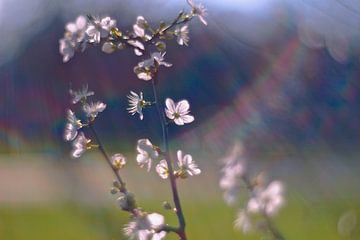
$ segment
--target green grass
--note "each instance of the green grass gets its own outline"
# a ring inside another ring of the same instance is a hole
[[[45,239],[88,240],[122,239],[121,234],[122,225],[128,220],[128,215],[115,208],[102,208],[88,207],[77,204],[65,204],[52,206],[0,206],[0,240],[40,240]],[[320,201],[308,202],[297,200],[292,200],[282,210],[276,219],[276,224],[287,239],[301,240],[310,239],[324,239],[328,240],[343,239],[360,239],[360,231],[359,222],[352,237],[340,237],[337,232],[337,222],[342,213],[350,208],[356,210],[359,221],[360,203],[352,203],[348,201]],[[220,201],[211,199],[207,201],[183,202],[187,223],[187,230],[189,239],[199,240],[206,239],[263,239],[261,235],[252,234],[244,236],[239,232],[233,229],[233,220],[235,216],[235,210],[226,206]],[[164,213],[159,203],[146,202],[143,207]],[[173,213],[165,213],[167,221],[171,224],[177,222]],[[175,235],[169,235],[167,239],[177,239]]]

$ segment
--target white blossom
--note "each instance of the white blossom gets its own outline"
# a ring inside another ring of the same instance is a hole
[[[234,227],[240,230],[244,233],[249,233],[252,229],[253,227],[250,216],[248,214],[245,210],[240,209],[238,212],[237,217],[234,223]]]
[[[96,102],[94,103],[95,102],[85,103],[83,106],[83,111],[86,113],[87,117],[94,119],[97,117],[98,113],[103,112],[105,110],[106,106],[107,105],[99,101]]]
[[[147,169],[149,172],[152,164],[152,161],[158,157],[159,155],[155,148],[152,144],[149,139],[139,139],[137,143],[137,153],[138,151],[137,157],[136,159],[138,164],[142,167],[145,165],[147,165]]]
[[[254,195],[249,201],[247,206],[247,210],[250,212],[255,213],[262,211],[269,215],[273,215],[277,213],[278,210],[282,207],[284,203],[284,199],[283,195],[284,189],[282,182],[278,181],[274,181],[270,183],[266,189],[260,188],[255,189],[254,194]]]
[[[201,4],[196,4],[192,1],[194,0],[187,0],[188,4],[192,7],[192,13],[197,16],[198,16],[201,22],[205,25],[207,25],[207,21],[205,19],[206,14],[207,16],[207,11],[205,7]]]
[[[65,28],[68,34],[69,33],[71,37],[75,42],[79,43],[83,41],[85,37],[85,33],[87,26],[87,20],[85,16],[79,15],[75,21],[76,22],[70,22],[66,24]]]
[[[152,72],[150,68],[147,68],[136,66],[135,65],[134,70],[135,74],[137,74],[137,77],[142,80],[147,81],[151,80],[152,78]]]
[[[121,154],[119,153],[114,154],[111,158],[112,165],[116,170],[121,169],[124,165],[125,167],[126,162],[126,158]]]
[[[63,57],[63,62],[66,62],[70,60],[74,55],[76,49],[80,46],[82,51],[83,50],[84,50],[86,46],[85,36],[85,32],[87,25],[87,21],[85,17],[83,16],[79,16],[76,20],[75,22],[68,22],[65,28],[66,30],[64,37],[64,38],[60,39],[59,42],[59,51],[60,53]]]
[[[75,104],[79,102],[79,101],[83,101],[87,99],[87,97],[94,95],[94,92],[92,91],[88,91],[88,85],[83,85],[82,89],[78,91],[74,91],[70,89],[69,92],[72,97],[72,103]]]
[[[245,161],[242,157],[243,152],[243,148],[240,143],[236,142],[228,155],[221,160],[224,162],[224,166],[221,171],[222,172],[222,176],[219,183],[220,187],[224,192],[224,199],[227,204],[231,205],[235,203],[237,199],[240,186],[240,179],[246,171],[245,165]]]
[[[189,115],[190,109],[189,111],[190,106],[187,100],[182,100],[175,104],[173,100],[169,98],[167,98],[165,102],[166,106],[165,112],[167,117],[172,120],[178,125],[182,125],[193,122],[195,118],[191,115]]]
[[[71,155],[75,158],[79,158],[86,150],[90,148],[89,145],[89,144],[91,141],[91,140],[86,138],[83,132],[80,132],[76,138],[72,143],[73,148],[72,153]]]
[[[177,152],[177,156],[178,160],[177,162],[179,169],[175,174],[180,177],[182,178],[186,178],[188,175],[191,176],[197,175],[201,173],[201,171],[198,167],[198,166],[193,160],[191,155],[187,154],[184,157],[181,150],[179,150]]]
[[[110,54],[114,52],[117,48],[117,46],[110,42],[105,42],[102,46],[102,51],[108,54]]]
[[[66,37],[59,40],[59,51],[60,53],[63,57],[63,61],[64,63],[67,62],[74,56],[75,52],[76,43],[72,40]]]
[[[169,175],[169,171],[168,166],[166,160],[165,161],[164,159],[160,161],[158,165],[157,163],[156,170],[156,171],[161,178],[166,179],[167,179]]]
[[[146,60],[139,63],[138,64],[139,67],[143,67],[145,68],[161,66],[170,67],[172,66],[172,64],[164,61],[164,57],[166,53],[166,52],[161,53],[159,52],[155,52],[153,53],[152,53],[150,58]]]
[[[64,140],[66,141],[70,141],[74,140],[78,133],[78,129],[82,128],[82,126],[81,122],[69,108],[67,111],[67,119],[68,121],[65,126],[64,135]]]
[[[185,25],[180,28],[176,28],[175,30],[175,34],[177,37],[177,43],[180,45],[184,45],[188,46],[189,38],[189,30],[188,25]]]
[[[87,34],[89,38],[89,42],[96,43],[100,43],[101,38],[103,38],[108,37],[111,30],[111,29],[116,27],[116,20],[112,19],[108,16],[101,19],[99,18],[94,18],[87,28],[86,30],[86,34]]]
[[[133,28],[134,34],[138,37],[144,38],[146,39],[150,39],[150,36],[145,33],[145,29],[148,27],[148,23],[147,22],[143,16],[138,16],[136,22],[133,26]]]
[[[139,95],[132,91],[130,91],[130,95],[128,95],[129,106],[127,109],[130,114],[133,115],[137,113],[138,113],[141,120],[143,120],[143,116],[142,109],[146,106],[151,104],[143,99],[143,94],[141,91]]]
[[[135,55],[140,56],[142,56],[145,49],[144,44],[137,40],[128,40],[127,43],[134,47],[134,51]]]
[[[134,221],[132,221],[125,225],[124,230],[124,234],[131,239],[142,240],[160,240],[164,238],[166,234],[166,232],[164,231],[157,232],[164,226],[164,217],[161,215],[157,213],[153,213],[149,214],[145,213],[141,213],[136,217]]]
[[[155,52],[151,54],[150,58],[138,63],[138,65],[134,67],[134,71],[137,75],[138,78],[143,80],[148,81],[152,79],[152,70],[153,68],[157,68],[159,66],[171,67],[172,65],[173,64],[164,61],[164,57],[166,53]]]

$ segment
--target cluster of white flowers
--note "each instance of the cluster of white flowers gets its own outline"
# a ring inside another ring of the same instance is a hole
[[[149,139],[139,139],[137,145],[137,150],[138,154],[136,159],[138,164],[140,167],[147,166],[147,170],[150,171],[152,164],[152,162],[158,159],[161,153],[158,147],[154,146]],[[197,175],[201,173],[201,171],[196,163],[192,160],[192,156],[187,153],[184,157],[181,150],[177,150],[177,164],[179,169],[174,171],[174,176],[181,178],[187,178],[188,176],[192,176]],[[156,167],[156,171],[160,177],[164,179],[168,178],[169,174],[168,164],[166,160],[162,158],[159,162]]]
[[[227,204],[231,205],[235,204],[237,200],[240,187],[241,176],[245,173],[246,166],[245,168],[246,161],[242,156],[243,150],[243,146],[238,142],[236,142],[233,147],[230,153],[226,157],[222,159],[224,166],[221,171],[222,172],[222,176],[219,183],[220,187],[224,192],[224,199]]]
[[[228,156],[223,159],[224,166],[221,171],[223,173],[219,183],[220,187],[224,192],[224,199],[227,204],[234,205],[237,201],[241,186],[243,182],[243,187],[249,191],[249,198],[244,208],[239,209],[234,225],[238,229],[245,233],[248,233],[253,230],[264,226],[263,222],[270,221],[270,217],[275,215],[284,204],[285,201],[284,196],[284,186],[282,182],[276,181],[271,182],[267,187],[264,185],[263,174],[258,175],[254,180],[248,179],[245,164],[246,163],[243,151],[243,147],[240,143],[236,142]],[[260,216],[267,216],[266,220],[260,220],[254,224],[256,214],[260,214]],[[267,222],[264,227],[270,227]]]
[[[93,96],[94,92],[88,90],[88,86],[84,85],[81,90],[78,91],[70,90],[70,94],[72,97],[71,103],[74,104],[80,103],[82,105],[82,109],[87,119],[86,124],[76,117],[75,113],[70,109],[67,110],[67,122],[65,126],[64,133],[64,141],[72,141],[73,150],[71,155],[75,158],[79,158],[85,151],[92,148],[96,146],[96,145],[91,144],[91,139],[86,138],[83,132],[78,133],[79,130],[85,127],[89,126],[90,122],[94,121],[98,114],[106,109],[106,104],[99,101],[95,102],[87,102],[88,97]]]
[[[136,161],[140,167],[146,167],[149,172],[154,161],[158,161],[155,168],[159,176],[164,179],[170,178],[173,196],[177,195],[176,183],[175,179],[181,179],[200,174],[201,171],[190,154],[184,154],[181,150],[177,150],[177,166],[174,170],[168,145],[167,128],[170,123],[180,126],[194,122],[194,116],[190,115],[190,104],[186,99],[175,103],[170,97],[165,100],[165,108],[162,108],[156,92],[157,74],[161,66],[169,68],[173,65],[165,60],[166,50],[165,40],[175,39],[180,46],[189,46],[189,27],[187,23],[196,15],[202,23],[207,24],[205,18],[206,10],[202,4],[196,4],[191,0],[186,0],[192,9],[189,13],[181,11],[175,20],[168,24],[161,22],[157,28],[152,28],[146,19],[142,16],[138,16],[130,31],[122,31],[116,25],[116,21],[108,16],[102,17],[80,16],[73,22],[68,23],[65,28],[64,37],[59,40],[59,50],[64,62],[68,62],[74,55],[76,51],[83,51],[90,45],[100,45],[103,52],[109,54],[128,48],[132,49],[137,57],[142,58],[133,69],[138,79],[152,83],[154,101],[145,100],[143,92],[137,93],[133,91],[127,96],[129,105],[127,111],[132,115],[139,114],[140,121],[144,119],[144,109],[155,105],[159,116],[164,138],[165,152],[160,147],[153,145],[149,139],[139,139],[136,148],[137,152]],[[124,229],[125,235],[132,239],[145,240],[160,240],[166,236],[164,217],[157,213],[148,214],[136,206],[134,195],[128,191],[120,175],[120,171],[126,163],[126,158],[120,152],[109,157],[99,139],[93,126],[98,115],[106,109],[106,104],[99,101],[93,102],[88,101],[89,97],[93,96],[94,92],[88,90],[86,85],[81,90],[77,91],[70,90],[73,104],[81,104],[83,121],[78,118],[72,110],[67,110],[67,122],[65,126],[64,137],[65,141],[73,141],[72,157],[80,158],[86,150],[97,147],[113,170],[117,178],[114,182],[110,193],[120,195],[117,199],[117,205],[123,210],[132,214],[133,220],[126,225]],[[181,239],[185,234],[180,215],[182,215],[179,197],[174,197],[175,211],[179,218],[180,228],[167,228],[167,231],[172,231],[178,234]],[[91,139],[86,137],[83,129],[89,128],[97,144],[93,144]]]

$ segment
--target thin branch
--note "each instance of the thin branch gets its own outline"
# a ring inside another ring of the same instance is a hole
[[[163,140],[163,144],[165,145],[165,159],[168,166],[170,183],[174,202],[179,223],[179,227],[176,232],[181,240],[186,240],[185,227],[186,225],[184,215],[182,210],[179,196],[176,183],[176,178],[173,171],[172,163],[170,154],[169,150],[168,133],[168,127],[166,123],[165,115],[161,108],[160,102],[158,98],[156,86],[157,72],[155,72],[152,81],[152,87],[155,101],[159,119],[161,124]]]
[[[112,170],[117,179],[120,184],[120,191],[125,194],[128,192],[126,188],[125,183],[122,179],[118,170],[114,168],[110,159],[104,148],[104,147],[92,123],[89,124],[89,129],[90,129],[98,145],[98,148],[102,154],[105,159]]]

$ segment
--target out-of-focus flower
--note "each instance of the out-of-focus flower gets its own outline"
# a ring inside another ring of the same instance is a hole
[[[144,44],[137,40],[128,40],[127,43],[134,47],[134,49],[135,55],[140,56],[142,56],[145,49]]]
[[[175,122],[175,124],[179,125],[183,125],[194,121],[194,117],[191,115],[189,115],[190,109],[189,111],[190,106],[187,100],[182,100],[175,104],[173,100],[169,98],[167,98],[165,102],[166,106],[165,112],[167,117]]]
[[[90,24],[88,26],[86,30],[86,34],[87,34],[89,38],[89,42],[100,43],[101,38],[105,38],[105,37],[109,36],[111,29],[116,27],[116,20],[112,19],[108,16],[101,19],[99,18],[94,18]]]
[[[156,171],[161,178],[166,179],[167,179],[169,175],[169,171],[168,166],[166,160],[165,161],[164,159],[160,161],[158,165],[157,163],[156,170]]]
[[[69,92],[72,97],[72,103],[75,104],[79,102],[80,101],[84,101],[88,98],[87,97],[94,95],[94,92],[92,91],[88,91],[88,85],[83,85],[81,90],[77,91],[72,91],[74,90],[70,89]]]
[[[126,159],[122,154],[118,153],[116,154],[115,154],[111,157],[112,165],[114,168],[118,170],[125,166],[126,162]]]
[[[130,114],[133,115],[136,113],[138,113],[140,117],[141,120],[143,120],[143,116],[142,109],[147,106],[151,104],[143,99],[143,94],[141,91],[139,95],[132,91],[130,91],[130,95],[128,95],[129,106],[127,109]]]
[[[86,138],[83,132],[80,132],[76,138],[72,143],[73,148],[72,153],[71,155],[75,158],[79,158],[86,150],[91,148],[90,145],[91,140]]]
[[[205,25],[207,25],[207,21],[205,19],[206,14],[207,16],[207,11],[205,7],[201,4],[196,4],[192,1],[194,0],[187,0],[188,4],[192,7],[192,13],[197,16],[198,16],[201,22]]]
[[[351,235],[354,231],[356,229],[357,223],[357,215],[355,210],[349,210],[351,211],[344,212],[340,217],[337,224],[337,228],[338,232],[341,236],[346,237],[351,236]]]
[[[149,39],[150,39],[150,36],[145,33],[145,31],[148,27],[149,26],[148,23],[143,16],[138,16],[136,22],[133,26],[133,30],[135,35],[142,38]]]
[[[177,37],[177,41],[179,45],[184,45],[188,46],[189,38],[189,30],[188,25],[185,25],[180,28],[176,28],[174,33]]]
[[[82,124],[81,122],[69,108],[67,111],[67,119],[68,121],[65,126],[64,135],[64,140],[66,141],[70,141],[74,140],[78,133],[78,129],[82,128]]]
[[[86,103],[83,105],[83,110],[89,118],[94,119],[97,117],[98,113],[103,112],[105,110],[106,106],[107,105],[99,101],[95,102],[94,104],[94,102]]]
[[[224,199],[227,204],[231,205],[235,203],[237,199],[240,186],[240,179],[245,172],[245,161],[242,157],[243,149],[242,145],[238,142],[236,142],[228,155],[222,159],[224,166],[221,171],[222,172],[222,176],[219,183],[220,187],[224,192]]]
[[[164,225],[164,217],[161,215],[157,213],[153,213],[149,214],[145,213],[141,213],[132,221],[125,225],[124,230],[124,234],[131,239],[144,240],[160,240],[164,238],[167,232],[163,231],[158,232]]]
[[[158,157],[159,155],[155,148],[152,144],[149,139],[139,139],[137,143],[137,152],[138,152],[136,160],[138,160],[137,161],[141,168],[142,167],[145,165],[147,165],[147,169],[149,172],[152,164],[152,161]]]
[[[196,163],[192,160],[192,156],[188,154],[187,153],[184,157],[181,150],[178,150],[177,153],[178,162],[177,163],[180,169],[175,172],[175,175],[181,178],[185,178],[189,176],[192,176],[197,175],[201,173],[201,171]]]
[[[249,233],[252,229],[253,228],[250,216],[248,214],[245,210],[241,209],[238,212],[237,217],[234,223],[234,227],[237,229],[241,230],[244,233]]]
[[[74,40],[75,42],[79,43],[83,41],[85,37],[85,33],[87,26],[87,20],[85,16],[79,15],[75,21],[76,22],[69,22],[66,26],[65,28],[67,32],[66,34],[70,34],[70,38]]]
[[[80,46],[81,50],[85,50],[86,45],[85,36],[85,31],[87,27],[87,21],[85,17],[83,16],[79,16],[76,20],[75,22],[70,22],[65,26],[66,31],[63,38],[59,40],[59,51],[60,53],[63,57],[63,62],[66,62],[70,60],[74,55],[76,49]]]
[[[110,54],[114,52],[117,48],[117,46],[111,42],[105,42],[102,47],[102,51],[108,54]]]
[[[63,38],[59,40],[59,51],[62,56],[63,56],[63,61],[64,63],[69,61],[74,55],[75,51],[75,47],[76,45],[71,39],[67,38]]]
[[[250,212],[255,213],[262,211],[269,215],[273,215],[277,213],[278,210],[282,207],[284,203],[284,199],[283,195],[284,189],[282,182],[278,181],[274,181],[270,183],[266,189],[259,188],[255,189],[254,194],[254,195],[249,201],[247,206],[247,210]]]

